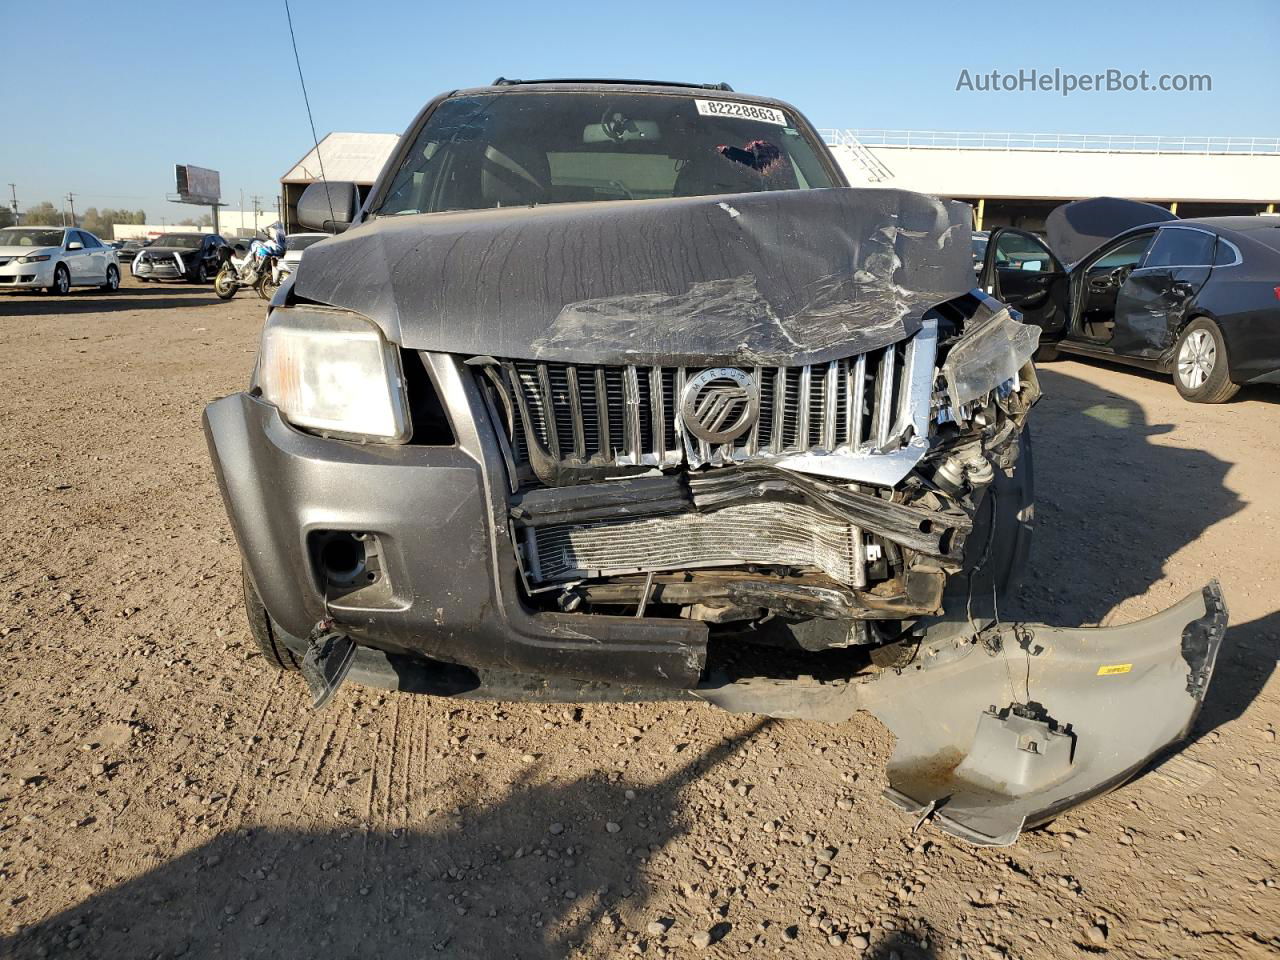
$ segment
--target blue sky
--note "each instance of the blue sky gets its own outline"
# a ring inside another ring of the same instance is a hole
[[[820,126],[986,131],[1280,136],[1280,76],[1273,47],[1280,34],[1280,3],[1274,1],[1129,3],[1103,2],[852,2],[649,2],[622,4],[576,0],[434,4],[376,0],[290,0],[317,130],[401,131],[428,98],[444,89],[488,83],[497,76],[629,76],[730,82],[736,89],[789,99]],[[175,161],[220,169],[224,198],[236,206],[240,193],[275,197],[279,177],[311,143],[280,0],[171,5],[3,0],[8,110],[0,135],[0,191],[15,182],[22,205],[75,192],[77,211],[89,206],[138,207],[172,222],[199,210],[165,202]],[[1082,74],[1107,70],[1211,74],[1214,89],[1203,93],[957,93],[959,73],[1057,68]]]

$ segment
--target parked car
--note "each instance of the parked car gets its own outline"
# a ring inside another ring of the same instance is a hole
[[[1243,216],[1183,219],[1147,204],[1132,204],[1120,230],[1117,215],[1128,202],[1106,198],[1069,204],[1063,215],[1050,218],[1048,244],[1020,230],[993,230],[980,284],[987,292],[1020,310],[1025,320],[1042,328],[1040,360],[1064,353],[1113,360],[1170,375],[1180,395],[1191,402],[1220,403],[1229,400],[1246,383],[1280,384],[1280,225],[1274,218]],[[1152,210],[1164,215],[1152,223]],[[1091,241],[1106,240],[1090,251]]]
[[[320,706],[348,679],[438,695],[700,699],[734,711],[838,721],[868,709],[896,734],[887,797],[904,810],[978,844],[1011,844],[1023,829],[1122,782],[1187,730],[1203,698],[1226,623],[1222,593],[1211,583],[1157,617],[1126,626],[1084,630],[999,622],[996,607],[1025,566],[1033,507],[1028,415],[1040,392],[1031,359],[1040,332],[974,286],[967,206],[895,189],[851,189],[815,129],[792,105],[715,86],[598,81],[501,82],[436,98],[413,121],[363,206],[355,183],[315,183],[298,199],[297,217],[309,230],[345,232],[311,248],[271,303],[250,388],[206,407],[205,428],[221,492],[243,557],[245,605],[254,637],[270,663],[300,669]]]
[[[987,231],[973,231],[971,234],[971,243],[973,267],[975,273],[980,273],[985,256],[990,233]]]
[[[132,274],[143,282],[154,280],[184,280],[190,283],[210,283],[220,265],[218,251],[226,242],[216,234],[188,232],[162,234],[149,243],[132,261]]]
[[[94,234],[83,230],[58,227],[28,226],[0,228],[0,289],[44,289],[51,293],[66,294],[72,286],[96,286],[108,291],[119,289],[120,269],[115,250],[103,244]]]
[[[282,263],[290,272],[295,271],[302,258],[304,251],[312,245],[330,237],[332,234],[303,232],[287,235],[285,242],[285,252],[282,258]]]
[[[121,262],[131,262],[146,245],[146,240],[139,238],[132,238],[122,241],[117,251],[118,256]]]

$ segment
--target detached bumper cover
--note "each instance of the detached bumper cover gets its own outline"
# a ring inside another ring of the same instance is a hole
[[[921,823],[930,817],[946,832],[977,845],[1005,846],[1014,843],[1022,831],[1125,783],[1161,752],[1187,735],[1204,699],[1227,622],[1227,608],[1216,580],[1160,614],[1132,624],[1105,628],[1064,628],[1033,624],[1004,625],[984,633],[921,647],[912,663],[865,682],[825,683],[760,679],[702,686],[696,696],[732,711],[842,723],[860,709],[872,713],[894,733],[898,744],[889,762],[887,799]]]
[[[858,705],[879,717],[898,738],[889,766],[888,800],[917,818],[933,817],[946,832],[979,845],[1011,845],[1023,830],[1125,782],[1161,751],[1186,736],[1201,706],[1226,628],[1227,608],[1216,580],[1162,613],[1132,624],[1106,628],[1065,628],[1036,625],[1011,625],[966,650],[939,651],[930,663],[887,673],[858,689]]]

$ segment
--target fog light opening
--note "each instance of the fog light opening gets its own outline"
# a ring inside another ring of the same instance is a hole
[[[353,582],[365,572],[366,558],[365,545],[361,536],[347,533],[335,533],[325,540],[319,551],[319,563],[323,576],[331,582],[345,584]]]

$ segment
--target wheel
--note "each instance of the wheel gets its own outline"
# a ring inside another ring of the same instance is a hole
[[[1044,363],[1056,361],[1059,357],[1059,352],[1055,344],[1050,344],[1046,343],[1038,346],[1033,356],[1034,363]]]
[[[273,282],[271,274],[264,267],[264,272],[255,285],[255,289],[258,294],[263,300],[270,301],[279,287],[278,283]]]
[[[1175,387],[1183,398],[1193,403],[1222,403],[1232,398],[1239,390],[1239,385],[1231,382],[1226,346],[1221,331],[1211,319],[1201,317],[1195,319],[1185,327],[1175,346],[1173,375]]]
[[[68,269],[63,264],[58,264],[55,268],[53,284],[47,288],[47,292],[58,295],[68,295],[70,288],[70,278]]]
[[[119,289],[120,283],[120,276],[118,268],[113,265],[109,265],[107,269],[106,282],[102,285],[101,289],[108,292],[113,292]]]
[[[202,260],[198,265],[193,278],[192,283],[204,284],[209,282],[209,278],[207,264]]]
[[[219,272],[214,280],[214,292],[220,299],[228,300],[233,297],[238,287],[233,270],[229,265],[225,265]]]
[[[271,618],[260,598],[246,570],[242,569],[242,583],[246,613],[251,634],[257,646],[268,663],[286,671],[299,670],[301,663],[301,655],[295,653],[291,646],[300,649],[305,648],[305,641],[294,637],[281,629]]]

